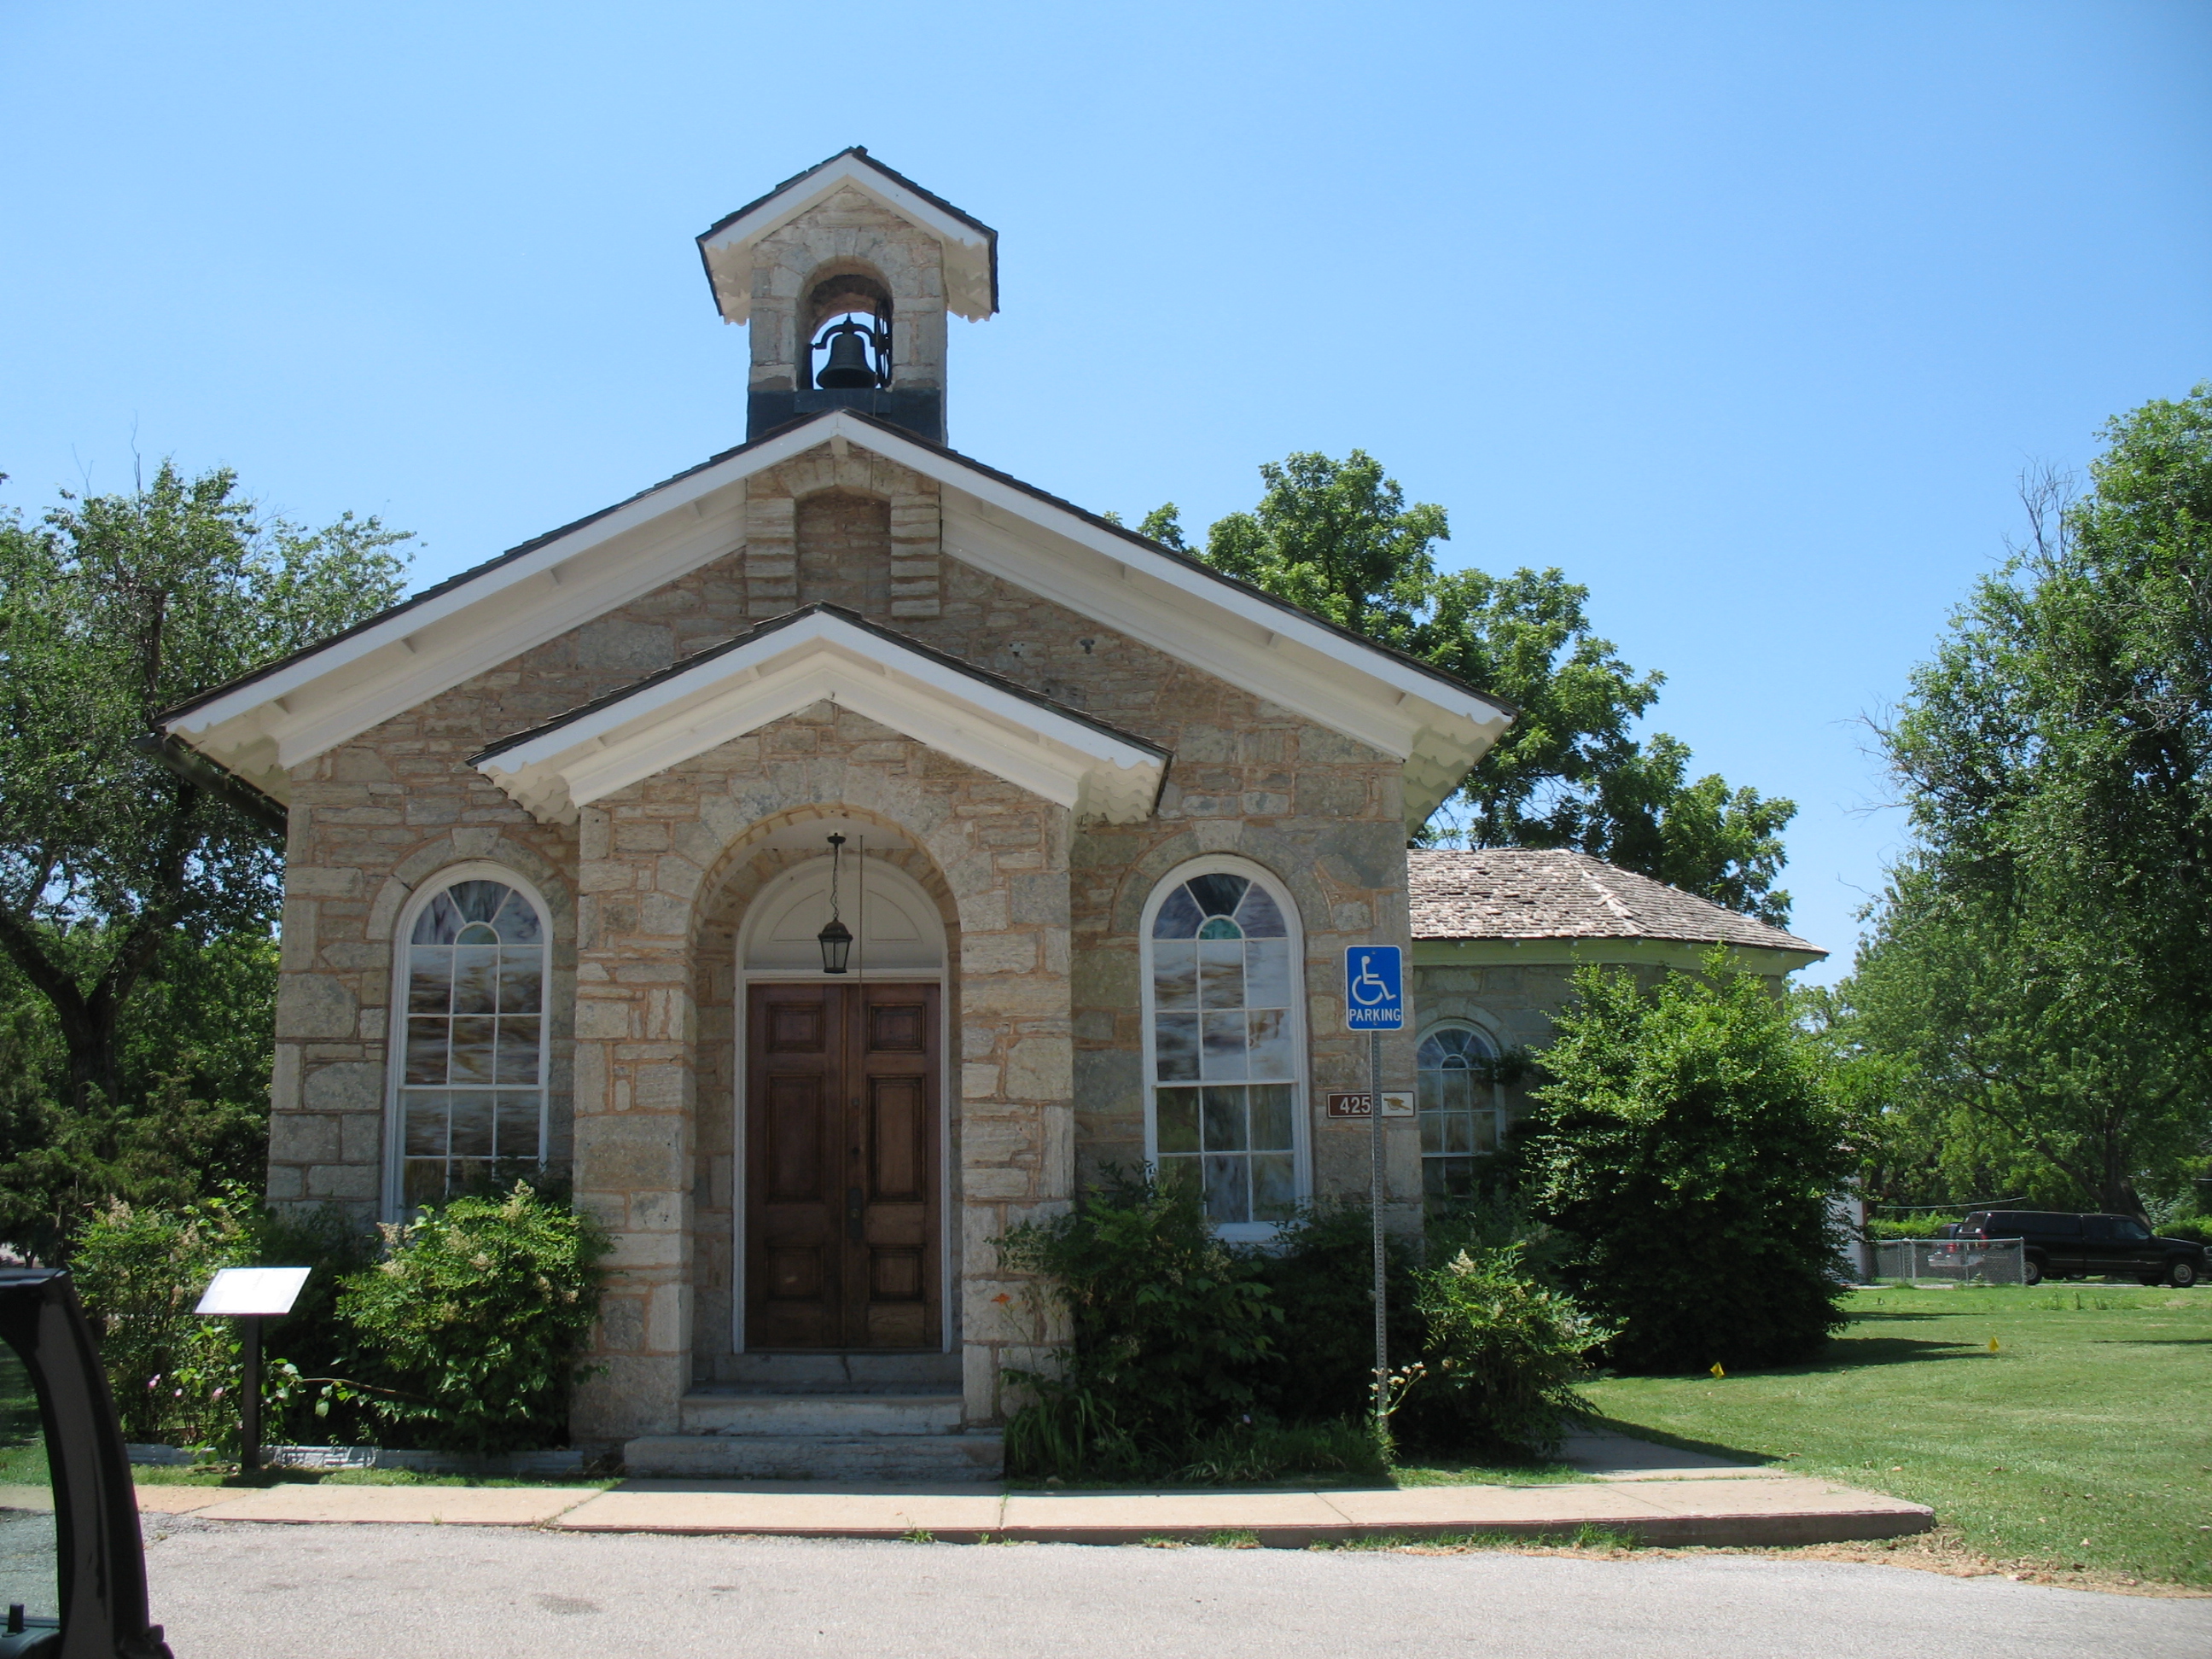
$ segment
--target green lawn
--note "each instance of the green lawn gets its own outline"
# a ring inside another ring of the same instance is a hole
[[[10,1346],[0,1343],[0,1485],[46,1486],[50,1480],[43,1430],[40,1423],[35,1392],[22,1362]]]
[[[2195,1585],[2212,1583],[2212,1293],[2094,1285],[1855,1291],[1850,1328],[1814,1365],[1711,1377],[1605,1377],[1587,1391],[1613,1425],[1624,1431],[1768,1460],[1926,1504],[1972,1547],[1999,1559],[2058,1563]]]

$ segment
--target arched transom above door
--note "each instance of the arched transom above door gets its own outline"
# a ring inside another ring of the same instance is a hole
[[[939,974],[945,963],[945,932],[935,902],[915,878],[893,863],[864,855],[849,838],[837,871],[837,912],[854,937],[848,975]],[[745,972],[784,975],[821,974],[822,961],[817,936],[830,916],[832,860],[824,854],[784,872],[766,886],[749,907],[739,939],[739,962]]]

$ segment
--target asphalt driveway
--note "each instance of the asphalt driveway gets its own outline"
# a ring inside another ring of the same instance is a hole
[[[905,1659],[1139,1659],[1146,1655],[1213,1659],[1344,1659],[1345,1655],[1455,1656],[1456,1659],[1955,1659],[1963,1653],[2058,1659],[2104,1651],[2140,1659],[2203,1659],[2212,1649],[2212,1601],[2142,1599],[1857,1565],[1724,1556],[1613,1560],[1486,1553],[1427,1557],[1384,1553],[932,1544],[784,1539],[565,1534],[527,1529],[447,1526],[271,1526],[170,1517],[149,1522],[152,1604],[179,1659],[731,1659],[822,1654]]]

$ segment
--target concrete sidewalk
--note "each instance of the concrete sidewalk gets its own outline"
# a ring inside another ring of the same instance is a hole
[[[1277,1548],[1387,1536],[1572,1534],[1584,1527],[1630,1534],[1645,1545],[1782,1546],[1892,1537],[1927,1530],[1935,1522],[1928,1508],[1845,1486],[1603,1433],[1571,1439],[1562,1459],[1587,1477],[1577,1483],[1271,1490],[1012,1492],[997,1485],[875,1487],[820,1482],[634,1480],[604,1492],[591,1488],[290,1486],[257,1489],[150,1486],[137,1489],[143,1512],[190,1513],[205,1520],[283,1523],[371,1522],[545,1528],[561,1532],[877,1538],[927,1536],[948,1542],[991,1540],[1127,1544],[1156,1538],[1203,1541],[1219,1534],[1248,1534]]]

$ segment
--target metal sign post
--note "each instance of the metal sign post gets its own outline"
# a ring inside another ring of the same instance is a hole
[[[1383,1211],[1386,1194],[1383,1127],[1384,1110],[1373,1110],[1373,1103],[1387,1102],[1382,1090],[1382,1032],[1405,1028],[1402,951],[1396,946],[1352,946],[1345,951],[1345,1017],[1347,1030],[1369,1034],[1370,1176],[1375,1346],[1374,1413],[1378,1431],[1387,1425],[1389,1398],[1386,1266]]]
[[[240,1474],[251,1474],[259,1466],[261,1448],[261,1376],[263,1321],[289,1313],[312,1269],[306,1267],[219,1268],[194,1310],[198,1315],[237,1318],[240,1322],[242,1350]]]

